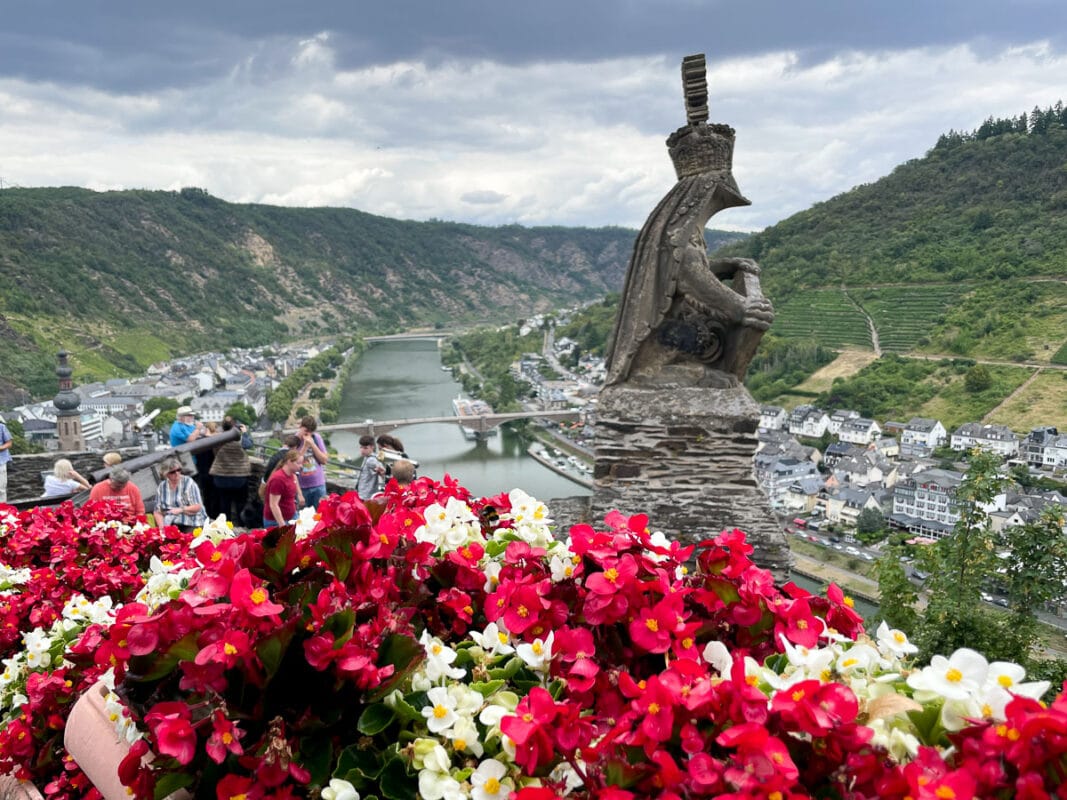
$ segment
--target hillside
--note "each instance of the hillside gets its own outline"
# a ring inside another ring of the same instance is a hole
[[[403,327],[511,318],[601,295],[621,287],[635,232],[618,228],[597,229],[486,227],[440,222],[406,222],[340,208],[298,209],[226,203],[200,190],[95,192],[79,188],[9,189],[0,190],[0,272],[5,278],[0,298],[0,408],[25,396],[21,388],[40,396],[55,392],[53,354],[62,346],[71,351],[77,379],[128,374],[169,355],[233,345],[243,346],[338,332],[393,331]]]

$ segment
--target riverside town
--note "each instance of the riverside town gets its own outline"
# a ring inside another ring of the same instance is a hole
[[[711,4],[614,8],[450,6],[446,15],[361,6],[359,20],[333,0],[299,14],[264,6],[251,21],[222,8],[131,9],[11,10],[0,68],[0,266],[0,799],[654,800],[956,800],[1067,797],[1067,114],[1053,78],[1067,68],[1067,13],[1050,6],[900,8],[875,0],[865,21],[775,2],[760,12]]]

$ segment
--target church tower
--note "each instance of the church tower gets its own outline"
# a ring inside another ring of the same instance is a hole
[[[57,355],[58,361],[56,372],[58,377],[59,393],[55,396],[53,403],[57,411],[57,429],[60,452],[85,451],[85,441],[82,433],[81,416],[79,410],[80,398],[72,389],[72,370],[68,363],[68,352],[62,349]]]

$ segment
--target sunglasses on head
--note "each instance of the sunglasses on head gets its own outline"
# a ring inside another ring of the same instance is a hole
[[[168,475],[178,474],[182,472],[181,468],[176,468],[171,470],[166,473]]]

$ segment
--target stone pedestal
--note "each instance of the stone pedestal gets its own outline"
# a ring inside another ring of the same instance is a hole
[[[786,578],[791,559],[783,531],[753,475],[753,457],[757,444],[758,407],[745,388],[639,388],[623,384],[604,388],[598,401],[592,518],[600,521],[609,510],[648,514],[651,528],[688,544],[713,536],[725,529],[742,529],[755,549],[752,557],[757,564],[773,571],[778,580]]]

